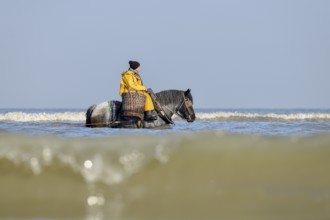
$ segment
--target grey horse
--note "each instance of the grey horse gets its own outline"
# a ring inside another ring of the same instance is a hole
[[[86,127],[100,127],[123,128],[153,128],[171,124],[171,120],[174,115],[178,116],[182,119],[192,123],[195,119],[195,113],[193,107],[193,98],[191,94],[191,90],[189,89],[185,91],[177,90],[167,90],[159,92],[155,94],[166,116],[170,120],[166,120],[162,117],[158,116],[157,120],[151,121],[138,121],[133,119],[131,120],[124,120],[119,113],[115,121],[111,119],[111,116],[109,112],[110,102],[104,102],[97,105],[93,105],[87,110],[86,115]]]

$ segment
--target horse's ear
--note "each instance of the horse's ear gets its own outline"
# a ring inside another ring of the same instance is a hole
[[[186,92],[185,90],[185,95],[186,97],[189,93],[190,95],[191,90],[189,88]]]

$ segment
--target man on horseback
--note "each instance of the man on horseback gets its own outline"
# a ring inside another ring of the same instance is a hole
[[[122,78],[120,84],[120,89],[119,94],[121,97],[124,93],[131,92],[137,92],[141,94],[145,95],[146,98],[144,108],[144,120],[148,121],[152,121],[157,119],[157,114],[155,111],[154,105],[152,100],[148,92],[146,87],[144,86],[140,75],[139,76],[140,67],[140,63],[136,61],[129,61],[129,64],[130,68],[122,73]]]

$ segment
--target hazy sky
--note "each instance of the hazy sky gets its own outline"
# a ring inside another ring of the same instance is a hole
[[[157,91],[168,89],[183,89],[191,88],[196,107],[203,108],[330,108],[330,0],[324,0],[194,0],[135,0],[129,1],[89,0],[0,0],[0,108],[87,108],[92,104],[114,99],[121,100],[118,93],[121,72],[128,68],[129,59],[141,61],[141,74],[145,85]]]

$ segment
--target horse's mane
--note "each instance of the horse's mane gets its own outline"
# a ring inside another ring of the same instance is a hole
[[[156,95],[159,100],[163,105],[167,105],[173,103],[178,103],[182,101],[183,99],[184,91],[178,90],[166,90],[156,93]],[[188,97],[193,103],[193,99],[191,94],[189,91],[188,96]]]

